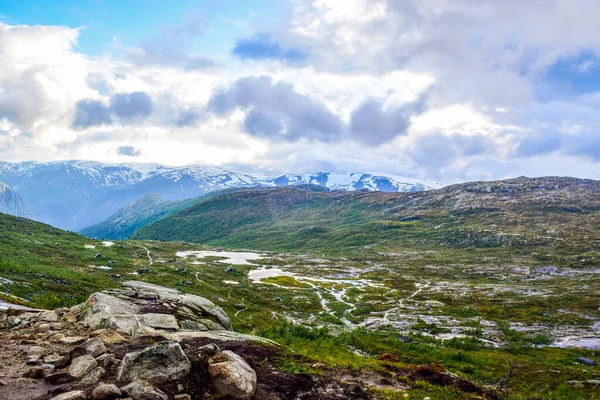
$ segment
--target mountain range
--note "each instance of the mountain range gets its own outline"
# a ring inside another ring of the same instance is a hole
[[[0,183],[0,213],[10,214],[15,216],[31,218],[31,214],[25,203],[21,197],[13,190],[7,185],[1,182]]]
[[[332,189],[349,191],[362,190],[393,192],[411,192],[428,190],[431,186],[409,179],[362,173],[321,172],[306,174],[289,174],[264,178],[218,168],[201,166],[171,167],[137,164],[110,165],[86,161],[62,161],[45,163],[29,162],[16,163],[0,162],[0,179],[22,198],[36,220],[64,229],[77,231],[104,221],[122,208],[148,194],[154,193],[165,201],[176,201],[194,198],[213,191],[231,188],[272,187],[300,184],[315,184]]]

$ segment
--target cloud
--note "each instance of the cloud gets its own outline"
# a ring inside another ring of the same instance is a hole
[[[151,115],[153,108],[153,102],[149,95],[143,92],[133,92],[131,93],[122,93],[116,94],[111,97],[109,106],[106,106],[102,101],[86,99],[78,101],[75,105],[76,109],[72,127],[76,129],[85,129],[94,126],[109,125],[113,123],[113,117],[117,117],[122,123],[131,123],[142,119]]]
[[[205,119],[205,115],[203,111],[195,108],[185,108],[177,111],[175,118],[174,123],[177,127],[184,127],[195,126],[200,122]]]
[[[110,100],[110,106],[109,108],[112,114],[123,120],[129,120],[141,118],[149,116],[152,112],[153,108],[153,102],[149,95],[143,92],[139,92],[125,93],[121,93],[113,95]]]
[[[243,60],[249,59],[266,60],[279,60],[290,64],[301,65],[305,63],[307,55],[304,51],[292,48],[284,49],[281,44],[275,41],[267,35],[260,34],[248,39],[241,39],[237,40],[236,44],[231,53]]]
[[[72,126],[76,129],[84,129],[93,126],[106,125],[112,123],[110,112],[107,106],[105,106],[103,102],[95,100],[81,100],[76,103],[76,111]]]
[[[291,84],[283,82],[274,82],[272,78],[267,76],[241,78],[230,87],[217,91],[210,100],[208,107],[209,111],[221,116],[226,116],[238,109],[248,111],[243,123],[246,131],[254,136],[280,140],[295,141],[301,138],[315,139],[327,142],[338,139],[344,129],[344,122],[323,104],[297,92]]]
[[[205,35],[205,23],[203,17],[199,15],[194,15],[181,27],[164,26],[156,37],[145,39],[138,48],[128,49],[128,59],[138,66],[167,67],[178,68],[189,71],[215,71],[221,69],[223,65],[210,56],[189,54],[192,42],[196,38]]]
[[[121,146],[117,148],[117,154],[124,156],[133,157],[139,156],[141,154],[141,150],[133,146]]]
[[[350,127],[352,138],[362,143],[370,145],[379,145],[393,140],[398,136],[402,136],[407,134],[411,123],[411,117],[422,112],[424,107],[422,100],[404,104],[402,106],[386,108],[381,100],[369,99],[352,112],[351,117]]]
[[[405,155],[413,160],[419,168],[423,168],[428,171],[428,175],[437,178],[442,178],[444,169],[459,161],[463,161],[472,157],[485,156],[491,159],[502,156],[501,144],[489,137],[481,135],[473,135],[469,136],[457,135],[446,135],[439,133],[433,133],[416,138],[415,142],[407,148]]]
[[[519,138],[516,151],[517,155],[523,157],[528,157],[546,154],[559,150],[563,139],[562,135],[558,132],[552,130],[547,132],[540,132],[532,134]]]
[[[53,26],[20,26],[8,25],[0,22],[0,105],[0,118],[5,117],[22,129],[37,133],[46,128],[63,115],[73,106],[73,98],[77,99],[91,93],[85,84],[85,59],[79,54],[73,52],[72,49],[80,30]]]
[[[575,135],[563,135],[564,147],[564,153],[591,159],[595,161],[600,161],[600,132],[582,132]]]

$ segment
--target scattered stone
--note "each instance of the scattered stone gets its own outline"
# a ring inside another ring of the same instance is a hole
[[[75,336],[71,337],[65,337],[59,341],[62,342],[60,343],[67,345],[76,345],[80,344],[84,342],[89,338],[86,337],[78,336]]]
[[[65,383],[69,382],[73,380],[72,376],[67,372],[58,372],[45,376],[44,378],[45,381],[50,384],[58,384]]]
[[[101,367],[97,367],[94,369],[81,380],[80,385],[84,388],[88,388],[94,386],[96,386],[106,374],[106,371]]]
[[[200,353],[204,354],[213,355],[220,351],[220,349],[216,344],[212,343],[203,346],[198,349]]]
[[[168,396],[163,392],[153,386],[149,383],[141,379],[137,379],[121,389],[121,391],[130,396],[132,400],[168,400]]]
[[[98,338],[92,338],[79,345],[71,351],[71,357],[73,358],[78,357],[84,355],[91,355],[93,358],[107,352],[107,350],[102,340]]]
[[[31,357],[38,356],[36,357],[40,358],[45,354],[47,353],[47,349],[43,347],[39,346],[33,346],[28,349],[28,355]]]
[[[165,341],[136,352],[126,354],[122,361],[118,371],[117,378],[118,382],[129,382],[135,379],[140,378],[145,379],[153,383],[163,383],[172,380],[180,379],[187,375],[191,369],[191,363],[177,342]]]
[[[22,322],[22,321],[19,317],[15,316],[9,316],[7,319],[8,327],[11,328],[15,327],[21,324]]]
[[[75,379],[80,379],[97,367],[97,361],[90,355],[83,355],[73,359],[67,371],[70,376]]]
[[[44,363],[54,364],[53,365],[58,368],[61,368],[67,365],[69,361],[66,357],[62,356],[57,353],[54,353],[45,357],[44,358]]]
[[[214,385],[219,394],[226,396],[231,396],[237,399],[250,399],[254,394],[256,390],[257,378],[255,371],[251,368],[243,358],[229,350],[226,350],[219,353],[209,360],[209,364],[208,371],[212,379]]]
[[[100,384],[92,391],[91,396],[91,400],[110,400],[121,397],[122,393],[117,387],[116,385],[112,384]]]
[[[49,371],[50,372],[46,372],[46,376],[54,372],[55,368],[55,366],[51,364],[43,364],[38,366],[37,366],[30,369],[28,375],[32,378],[36,379],[43,378],[44,376],[45,371]]]
[[[54,364],[60,357],[61,356],[57,353],[53,353],[45,357],[44,358],[44,363],[49,363]]]
[[[40,356],[36,355],[32,356],[30,356],[26,362],[26,365],[34,365],[38,364],[40,360]]]
[[[58,313],[55,311],[47,311],[42,313],[41,312],[40,317],[39,317],[41,321],[50,322],[58,322],[60,319]]]
[[[51,330],[52,330],[52,326],[50,324],[44,323],[46,324],[41,324],[37,326],[36,331],[37,332],[41,333],[48,332]]]
[[[85,400],[86,398],[85,393],[82,391],[78,390],[76,391],[72,391],[65,393],[59,395],[52,398],[51,400]]]
[[[173,397],[174,400],[191,400],[191,396],[188,394],[178,394]]]
[[[595,361],[591,359],[584,357],[579,357],[577,361],[578,363],[590,366],[594,366],[595,365]]]
[[[117,332],[113,330],[106,330],[97,336],[103,343],[108,344],[115,344],[120,343],[126,340],[126,339]]]

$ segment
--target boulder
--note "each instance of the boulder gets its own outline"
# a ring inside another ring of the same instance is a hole
[[[121,391],[131,398],[133,400],[168,400],[168,396],[163,392],[153,386],[149,383],[141,379],[137,379],[121,389]]]
[[[139,351],[126,354],[119,367],[117,375],[117,381],[124,383],[129,382],[139,378],[158,384],[183,378],[191,371],[191,363],[177,342],[166,341],[151,346]]]
[[[109,290],[92,294],[84,304],[71,308],[71,312],[77,315],[78,319],[92,329],[111,329],[124,334],[133,335],[143,333],[145,328],[174,331],[181,329],[174,314],[182,317],[182,311],[185,319],[198,322],[198,329],[215,330],[231,330],[231,323],[225,312],[209,300],[202,297],[183,293],[156,285],[135,281],[123,282],[123,289]],[[161,313],[147,312],[150,310],[165,310]]]
[[[54,311],[48,311],[41,313],[39,317],[41,321],[50,322],[58,322],[60,318],[57,312],[53,310]]]
[[[9,316],[7,319],[8,327],[11,328],[15,327],[21,324],[22,322],[21,318],[20,318],[17,316]]]
[[[96,367],[81,380],[80,385],[85,388],[96,386],[106,374],[106,371],[101,367]]]
[[[84,355],[91,355],[92,357],[96,357],[102,354],[106,353],[107,350],[102,340],[98,338],[93,338],[88,340],[74,348],[71,352],[71,357],[73,358],[78,357]]]
[[[225,350],[212,357],[209,361],[208,371],[214,385],[219,394],[223,396],[231,396],[236,399],[250,399],[254,394],[256,390],[257,378],[255,371],[251,368],[243,358],[229,350]]]
[[[85,400],[86,398],[85,393],[82,391],[78,390],[76,391],[72,391],[65,393],[59,395],[52,398],[51,400]]]
[[[120,343],[126,340],[126,339],[117,332],[113,330],[105,330],[96,337],[101,340],[102,340],[103,343],[108,344],[113,344]]]
[[[67,371],[70,376],[74,379],[81,379],[95,368],[97,367],[97,363],[95,359],[90,355],[84,355],[73,359]]]
[[[194,295],[181,293],[175,290],[156,285],[138,281],[128,281],[123,283],[124,287],[132,289],[137,292],[142,291],[155,293],[158,299],[163,302],[171,303],[186,307],[199,314],[215,318],[219,324],[229,330],[231,329],[231,323],[227,315],[224,310],[217,306],[208,299]]]
[[[44,364],[37,366],[30,369],[29,374],[30,378],[40,378],[44,377],[44,374],[48,375],[54,372],[55,366],[51,364]],[[49,372],[44,372],[47,371]]]
[[[91,393],[91,400],[110,400],[121,397],[122,393],[117,387],[116,385],[112,384],[99,384]]]
[[[66,337],[62,338],[58,341],[62,344],[69,345],[77,345],[82,343],[86,341],[88,337],[78,336],[68,336]]]
[[[37,356],[39,358],[48,353],[47,349],[43,347],[39,346],[33,346],[28,349],[27,353],[29,357],[33,357]]]
[[[58,372],[50,374],[44,377],[45,381],[50,384],[60,384],[69,382],[73,380],[73,377],[67,372],[66,372],[60,371],[62,372]]]

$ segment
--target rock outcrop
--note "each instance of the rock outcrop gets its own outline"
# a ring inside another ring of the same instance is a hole
[[[74,311],[83,322],[93,329],[110,328],[120,333],[131,334],[146,334],[148,329],[175,331],[180,329],[182,324],[185,327],[196,326],[198,331],[231,330],[231,323],[226,313],[208,299],[194,295],[182,293],[176,290],[138,281],[123,282],[123,288],[96,293],[92,294],[85,304],[76,307]]]
[[[237,399],[250,399],[254,394],[256,390],[257,377],[255,372],[243,358],[231,351],[222,351],[209,360],[209,364],[208,371],[219,394],[226,396],[231,396]]]
[[[176,290],[142,282],[124,282],[122,288],[95,293],[84,303],[71,308],[51,311],[37,310],[8,309],[0,322],[8,331],[9,343],[17,337],[27,350],[19,350],[23,355],[23,375],[32,380],[31,387],[40,389],[34,393],[8,391],[0,384],[0,399],[97,400],[127,398],[134,400],[192,399],[189,393],[185,393],[186,386],[197,393],[194,382],[210,383],[203,391],[226,394],[232,398],[249,399],[256,390],[256,374],[244,359],[231,351],[222,353],[228,356],[210,366],[220,373],[207,373],[209,368],[208,357],[202,358],[203,349],[219,349],[216,343],[247,342],[269,342],[258,337],[233,332],[229,318],[224,311],[209,300],[199,296],[181,293]],[[203,345],[198,350],[185,352],[183,347],[191,349],[190,344],[200,339]],[[230,373],[232,380],[226,381],[223,373]]]
[[[120,365],[117,376],[117,381],[125,383],[130,382],[136,379],[142,379],[154,383],[162,383],[183,378],[191,371],[191,363],[177,342],[165,341],[136,352],[126,354]]]

